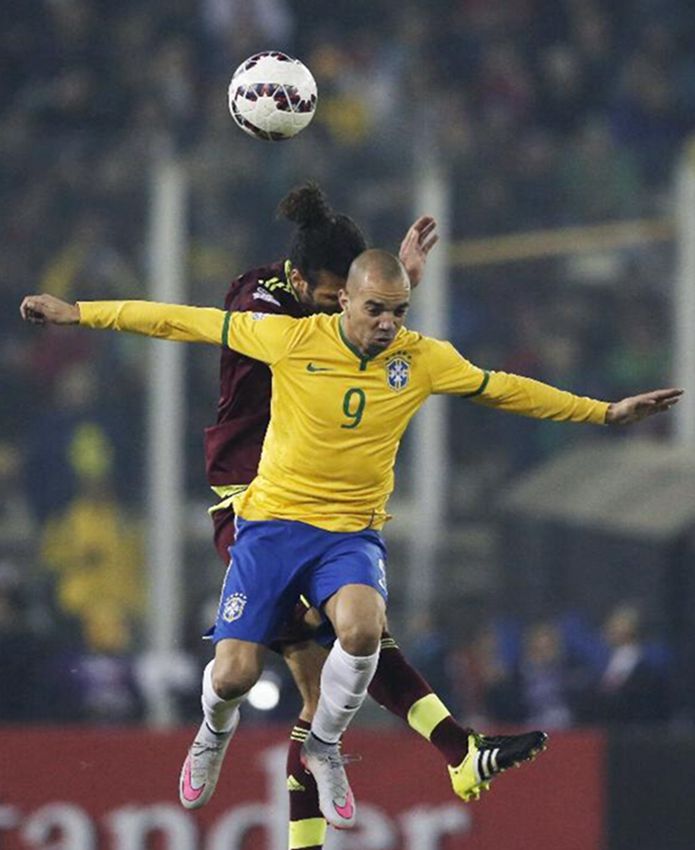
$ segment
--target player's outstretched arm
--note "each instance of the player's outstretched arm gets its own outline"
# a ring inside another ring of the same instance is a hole
[[[71,304],[49,295],[25,296],[20,307],[20,313],[25,320],[35,324],[56,324],[61,325],[76,324],[95,329],[105,329],[131,332],[151,337],[188,342],[200,342],[218,345],[222,344],[224,332],[228,322],[228,313],[214,308],[203,308],[143,301],[88,301]]]
[[[667,411],[679,401],[685,391],[675,388],[657,390],[626,398],[618,402],[610,404],[606,413],[606,424],[624,425],[639,421],[654,414]]]
[[[411,226],[402,241],[399,252],[399,258],[403,264],[409,276],[412,289],[417,287],[423,276],[428,254],[440,238],[436,232],[437,222],[430,216],[420,216]]]
[[[631,424],[653,414],[669,410],[682,396],[683,390],[675,388],[659,389],[615,402],[601,401],[577,395],[520,375],[493,371],[486,374],[475,392],[466,391],[462,393],[482,404],[533,418],[599,424]],[[470,389],[470,383],[464,387],[465,372],[463,372],[459,392]]]
[[[24,320],[34,324],[44,325],[49,324],[70,325],[79,324],[80,316],[78,307],[51,295],[44,294],[24,297],[20,306],[20,314]]]
[[[423,344],[427,349],[427,360],[432,381],[431,392],[461,395],[483,405],[538,419],[598,424],[628,424],[642,420],[648,416],[668,410],[680,400],[684,390],[677,388],[663,388],[613,402],[603,401],[579,396],[533,379],[511,373],[484,370],[468,361],[449,343],[425,337]]]

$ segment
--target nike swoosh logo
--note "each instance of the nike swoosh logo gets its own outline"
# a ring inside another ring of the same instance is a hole
[[[191,779],[191,762],[189,757],[186,763],[183,774],[182,791],[184,798],[190,802],[194,802],[198,800],[204,791],[205,785],[204,785],[197,789],[192,786]]]
[[[326,367],[316,366],[311,362],[306,365],[306,370],[310,372],[317,372],[334,371],[332,368]]]
[[[351,792],[346,799],[345,804],[341,805],[334,801],[334,807],[339,816],[349,821],[354,815],[354,802]]]

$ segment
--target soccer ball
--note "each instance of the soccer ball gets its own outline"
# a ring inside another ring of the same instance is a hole
[[[315,112],[317,100],[317,86],[311,73],[302,62],[280,52],[275,51],[259,53],[245,60],[235,71],[228,90],[229,109],[234,120],[239,127],[254,138],[273,141],[285,140],[293,137],[309,124]]]

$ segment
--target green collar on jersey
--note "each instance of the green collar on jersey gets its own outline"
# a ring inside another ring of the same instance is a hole
[[[341,315],[338,323],[340,336],[345,346],[360,360],[360,371],[365,371],[368,363],[373,357],[362,353],[348,338],[343,327],[343,316]]]

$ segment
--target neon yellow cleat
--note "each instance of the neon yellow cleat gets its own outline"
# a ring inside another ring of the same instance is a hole
[[[542,730],[519,735],[501,736],[486,736],[474,733],[468,736],[468,752],[459,766],[448,768],[454,792],[465,802],[479,799],[482,791],[489,790],[492,778],[513,766],[520,766],[524,762],[533,760],[538,753],[546,749],[548,736]]]

